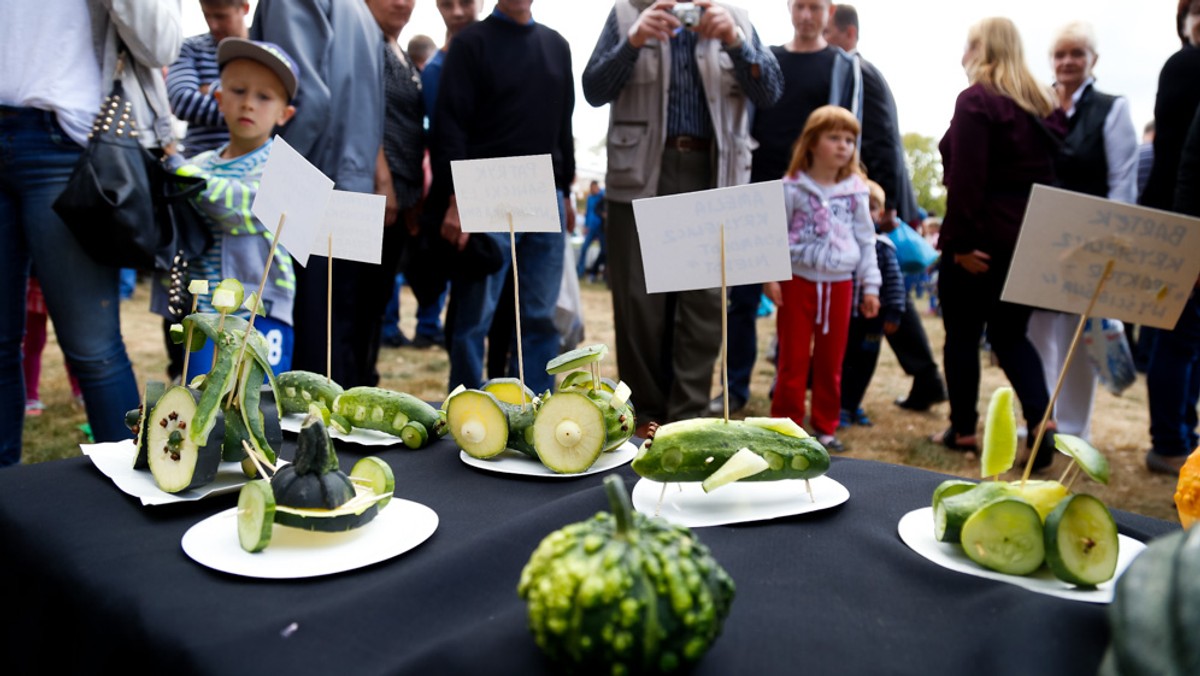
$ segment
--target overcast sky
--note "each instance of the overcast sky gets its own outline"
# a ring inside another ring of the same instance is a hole
[[[1048,53],[1053,36],[1062,25],[1074,20],[1088,20],[1095,26],[1100,56],[1096,69],[1099,89],[1129,98],[1135,125],[1140,128],[1152,118],[1158,73],[1163,63],[1180,45],[1174,30],[1175,0],[1145,0],[1138,2],[1107,0],[1010,0],[1006,2],[975,2],[960,0],[857,0],[861,26],[860,52],[882,70],[896,96],[902,130],[940,138],[949,124],[957,94],[967,85],[960,63],[968,27],[984,16],[1003,15],[1013,19],[1021,32],[1029,65],[1038,77],[1049,83],[1052,79]],[[536,0],[533,5],[534,19],[562,33],[572,46],[576,85],[612,4],[604,0]],[[793,36],[785,0],[745,0],[734,3],[747,8],[764,44],[783,44]],[[582,149],[592,146],[604,139],[608,108],[591,108],[579,91],[574,118],[575,134]],[[434,0],[417,0],[412,19],[400,38],[402,45],[419,32],[428,35],[440,44],[445,32]],[[184,0],[185,32],[190,35],[206,31],[197,0]],[[485,10],[490,11],[495,2],[485,0]]]

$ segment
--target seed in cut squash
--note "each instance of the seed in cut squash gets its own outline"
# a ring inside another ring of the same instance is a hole
[[[477,390],[465,390],[450,398],[447,403],[447,418],[449,432],[462,450],[473,457],[485,459],[499,454],[505,450],[509,431],[507,417],[499,402],[492,394]]]
[[[240,490],[237,509],[237,529],[240,546],[247,552],[254,553],[261,551],[267,547],[271,540],[276,506],[272,487],[267,480],[249,480]]]
[[[1088,494],[1076,494],[1062,500],[1046,519],[1045,526],[1046,562],[1056,577],[1065,582],[1081,586],[1093,586],[1108,581],[1115,573],[1119,551],[1118,531],[1111,514],[1102,501]]]
[[[545,400],[536,415],[533,427],[533,445],[539,457],[545,466],[558,473],[576,473],[585,471],[593,464],[603,451],[606,440],[606,425],[603,409],[598,402],[579,392],[559,392]]]
[[[1045,551],[1042,522],[1032,505],[1017,498],[1004,498],[985,505],[969,517],[963,526],[961,534],[961,544],[966,555],[981,566],[1006,574],[1027,575],[1040,567],[1045,559]]]
[[[558,356],[546,363],[546,372],[552,375],[572,370],[603,359],[608,351],[607,345],[601,344],[596,344],[575,349]]]
[[[375,495],[388,495],[376,503],[379,509],[383,509],[390,500],[395,487],[394,474],[389,464],[376,456],[367,456],[356,462],[351,471],[350,476],[356,485],[360,484],[365,485],[371,489]]]
[[[707,493],[727,484],[761,472],[767,470],[770,466],[767,460],[747,448],[741,448],[713,473],[702,482],[702,489]]]
[[[1017,441],[1016,419],[1013,407],[1013,391],[1011,387],[1000,387],[995,390],[990,401],[984,431],[981,459],[981,477],[993,477],[1008,471],[1012,466],[1016,457]]]

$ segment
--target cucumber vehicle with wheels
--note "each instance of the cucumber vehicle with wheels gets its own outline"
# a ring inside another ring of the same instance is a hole
[[[344,417],[354,427],[376,430],[400,437],[406,446],[413,449],[423,448],[445,434],[446,427],[437,410],[422,400],[410,394],[374,387],[363,387],[347,389],[335,399],[331,411]]]
[[[766,418],[727,421],[717,418],[698,418],[659,426],[645,441],[632,462],[633,469],[641,476],[654,481],[667,482],[704,481],[742,448],[747,448],[768,462],[768,469],[746,477],[744,481],[767,481],[793,479],[811,479],[825,474],[830,464],[829,452],[815,439],[805,434],[792,422]]]
[[[344,391],[340,385],[320,374],[302,370],[293,370],[281,374],[278,378],[280,397],[279,405],[284,414],[307,413],[311,403],[319,403],[329,410],[334,409],[334,402]]]

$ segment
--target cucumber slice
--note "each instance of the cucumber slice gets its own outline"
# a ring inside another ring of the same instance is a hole
[[[194,279],[189,282],[188,287],[188,292],[194,295],[207,295],[209,292],[209,282],[205,279]]]
[[[981,483],[952,495],[943,495],[940,500],[933,501],[934,533],[936,540],[943,542],[959,542],[962,528],[971,515],[988,503],[1009,495],[1008,484],[1001,482],[989,482]]]
[[[945,499],[974,489],[979,484],[969,481],[951,479],[943,482],[936,487],[932,497],[931,503],[935,509]]]
[[[610,406],[615,409],[623,408],[628,402],[631,395],[631,388],[622,380],[613,392],[611,397]]]
[[[714,472],[702,482],[702,489],[706,494],[724,485],[759,473],[769,469],[770,465],[763,457],[753,452],[748,448],[741,448]]]
[[[523,386],[520,380],[515,378],[495,378],[484,384],[481,389],[495,396],[499,401],[519,406],[532,403],[536,397],[534,393],[528,386]]]
[[[259,479],[248,482],[240,489],[237,512],[237,527],[239,542],[242,548],[249,553],[256,553],[266,548],[271,540],[276,506],[272,487],[268,481]]]
[[[603,452],[606,441],[606,422],[602,404],[580,392],[559,392],[545,400],[536,415],[533,426],[533,445],[542,463],[554,472],[567,474],[583,472],[589,468]]]
[[[217,409],[208,437],[195,441],[192,434],[196,421],[201,393],[177,385],[167,390],[153,409],[145,422],[148,465],[157,485],[166,492],[173,493],[211,483],[215,477],[221,460],[224,437],[224,413]]]
[[[1090,478],[1099,483],[1107,485],[1110,477],[1110,466],[1105,456],[1084,439],[1076,436],[1059,433],[1055,435],[1055,447],[1073,458]]]
[[[765,417],[746,417],[743,422],[747,425],[773,431],[788,436],[801,439],[806,438],[810,436],[800,425],[790,418],[784,417],[777,418]]]
[[[367,456],[356,462],[350,473],[351,479],[357,484],[367,485],[376,495],[387,495],[376,503],[378,509],[383,509],[390,500],[395,487],[394,474],[389,464],[376,456]]]
[[[353,431],[353,426],[347,418],[335,412],[330,412],[330,419],[329,424],[331,428],[342,434],[349,434]]]
[[[420,449],[425,445],[428,439],[428,432],[425,427],[419,422],[414,420],[410,420],[401,427],[399,435],[405,446],[411,449]]]
[[[1023,487],[1019,480],[1007,483],[1010,489],[1011,494],[1028,502],[1036,509],[1043,521],[1063,499],[1069,495],[1067,488],[1059,482],[1054,480],[1026,481]]]
[[[1112,578],[1115,573],[1119,551],[1118,531],[1110,512],[1101,500],[1086,494],[1077,494],[1063,499],[1045,520],[1045,560],[1056,577],[1065,582],[1080,586],[1095,586]]]
[[[1009,470],[1013,465],[1016,456],[1017,444],[1017,435],[1016,420],[1013,407],[1013,389],[1009,387],[1000,387],[995,390],[990,400],[983,437],[983,446],[980,461],[982,478],[995,477]]]
[[[563,391],[575,389],[591,389],[592,381],[592,375],[589,371],[583,370],[579,370],[570,373],[564,377],[563,381],[559,384],[559,390]]]
[[[238,279],[228,278],[221,281],[216,287],[212,294],[211,303],[214,309],[223,314],[229,314],[237,311],[243,304],[245,297],[245,289]]]
[[[1021,499],[1008,497],[1000,499],[983,506],[968,518],[962,529],[961,544],[964,551],[969,558],[982,566],[1005,574],[1026,575],[1038,569],[1046,558],[1042,522],[1033,506]]]
[[[452,396],[447,403],[447,417],[449,432],[462,450],[473,457],[483,459],[494,457],[505,450],[509,429],[507,417],[498,400],[492,394],[477,390],[465,390]]]
[[[606,344],[597,344],[575,349],[560,355],[549,361],[546,365],[546,372],[552,375],[572,370],[603,359],[609,350]]]

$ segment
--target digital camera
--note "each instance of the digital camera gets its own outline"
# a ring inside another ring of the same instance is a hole
[[[673,15],[682,23],[684,28],[693,28],[699,24],[703,11],[703,7],[698,6],[691,2],[679,2],[671,10]]]

